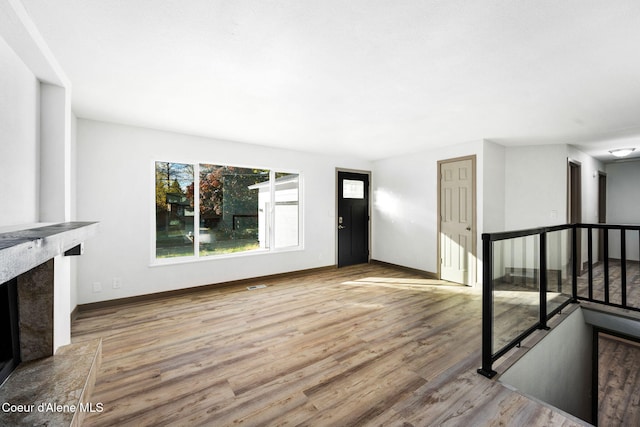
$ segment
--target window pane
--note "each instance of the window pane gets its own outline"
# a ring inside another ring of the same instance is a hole
[[[200,164],[200,245],[199,252],[201,256],[247,251],[266,246],[264,225],[259,222],[259,197],[264,187],[268,193],[269,187],[269,171],[265,170],[218,165]]]
[[[276,173],[275,188],[275,219],[274,223],[275,233],[275,247],[278,248],[296,246],[299,244],[299,175],[287,173]]]
[[[359,180],[353,180],[343,179],[343,198],[348,199],[364,199],[364,182]]]
[[[193,165],[189,164],[162,162],[155,162],[156,204],[156,258],[187,256],[194,256],[193,240],[194,226],[194,178]]]

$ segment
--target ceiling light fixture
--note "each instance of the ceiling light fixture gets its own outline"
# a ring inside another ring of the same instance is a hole
[[[609,150],[610,153],[615,156],[621,158],[626,156],[630,154],[634,151],[635,151],[635,148],[623,148],[619,149]]]

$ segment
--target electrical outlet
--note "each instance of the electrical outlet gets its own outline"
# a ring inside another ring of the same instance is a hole
[[[93,285],[93,292],[101,292],[102,290],[102,286],[100,282],[94,282]]]
[[[114,277],[112,283],[113,290],[114,289],[120,289],[122,286],[122,279],[119,277]]]

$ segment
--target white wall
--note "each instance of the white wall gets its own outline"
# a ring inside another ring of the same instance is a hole
[[[640,160],[629,162],[610,163],[606,165],[607,181],[607,222],[614,224],[640,224]]]
[[[153,130],[79,119],[77,125],[77,192],[77,214],[80,219],[101,221],[99,235],[85,243],[85,252],[78,264],[78,300],[80,304],[132,296],[331,265],[335,265],[336,228],[335,217],[335,167],[370,170],[369,162],[331,157],[222,141]],[[299,171],[303,174],[304,232],[304,250],[265,254],[254,254],[228,258],[212,258],[207,260],[164,266],[150,266],[154,215],[154,174],[153,164],[155,160],[187,162],[206,162]],[[121,289],[112,289],[113,277],[122,278]],[[100,282],[103,290],[98,293],[93,292],[93,282]]]
[[[4,177],[8,177],[7,182],[0,186],[0,198],[11,207],[0,211],[0,225],[10,225],[49,221],[61,222],[70,220],[70,174],[71,166],[69,158],[70,138],[70,85],[64,73],[20,2],[0,2],[0,165]],[[67,257],[56,257],[53,330],[54,334],[54,350],[70,342],[71,265]]]
[[[437,233],[438,225],[437,198],[438,190],[437,161],[476,154],[477,222],[478,229],[477,254],[481,256],[480,236],[484,222],[484,172],[483,141],[475,141],[418,153],[382,160],[375,162],[372,178],[372,218],[372,258],[378,260],[434,273],[438,271],[437,251],[438,239]],[[478,275],[482,274],[478,268]]]
[[[581,164],[582,203],[582,223],[598,223],[598,201],[599,183],[598,172],[605,172],[605,164],[580,151],[572,146],[568,146],[568,155],[571,160],[575,160]]]
[[[3,183],[0,187],[0,199],[3,207],[0,211],[0,226],[5,226],[38,222],[39,174],[38,126],[39,96],[39,83],[34,75],[7,44],[4,39],[0,38],[0,168],[3,178]]]
[[[640,224],[640,159],[639,161],[611,163],[606,165],[607,181],[607,222],[613,224]],[[638,232],[627,232],[626,238],[627,242],[627,259],[634,260],[639,260],[638,237]],[[610,232],[610,258],[620,258],[620,241],[618,232]]]
[[[489,141],[484,141],[484,174],[483,193],[484,205],[482,208],[484,212],[483,219],[483,232],[496,232],[505,231],[506,175],[506,147]]]
[[[539,146],[507,147],[505,153],[506,180],[505,197],[505,226],[507,230],[514,230],[562,224],[567,223],[567,159],[578,161],[581,165],[582,195],[582,223],[597,223],[598,205],[598,184],[597,171],[604,171],[604,164],[571,146],[563,145],[541,145]]]
[[[566,223],[567,193],[566,189],[567,159],[567,145],[541,145],[541,146],[507,147],[505,151],[505,230],[517,230]]]
[[[39,218],[40,222],[62,222],[69,221],[71,216],[71,185],[70,181],[71,169],[71,111],[69,95],[66,88],[55,85],[40,83],[40,202],[39,206],[40,210]]]
[[[579,162],[581,166],[582,206],[582,222],[587,223],[597,222],[598,198],[598,184],[597,171],[604,171],[604,164],[571,146],[563,145],[542,145],[538,146],[507,147],[505,158],[506,169],[505,178],[505,222],[507,230],[515,230],[562,224],[567,224],[567,159]],[[568,271],[569,232],[558,232],[548,237],[556,243],[550,246],[549,268]],[[505,252],[507,266],[537,268],[539,262],[536,258],[538,251],[537,246],[534,250],[529,250],[524,258],[520,257],[521,253],[511,262],[511,253]],[[583,260],[587,260],[587,241],[585,232],[582,244]]]

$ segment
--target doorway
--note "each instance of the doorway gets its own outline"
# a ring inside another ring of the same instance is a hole
[[[439,260],[439,277],[444,280],[472,286],[475,281],[476,265],[476,155],[460,158],[438,161],[438,174],[439,180],[438,193],[438,210],[440,214],[438,254]]]
[[[340,267],[369,262],[369,220],[370,216],[369,195],[369,185],[370,177],[369,173],[343,171],[339,170],[337,176],[337,259],[337,266]]]
[[[568,159],[568,199],[567,203],[568,211],[568,223],[573,224],[577,224],[582,222],[581,185],[581,165],[579,162]],[[582,230],[576,230],[577,253],[575,255],[577,259],[578,271],[578,275],[581,275],[584,267],[582,263]]]
[[[598,224],[605,224],[607,220],[606,217],[606,183],[607,177],[606,173],[598,172]],[[598,233],[598,261],[600,262],[604,261],[604,229],[600,229]]]

